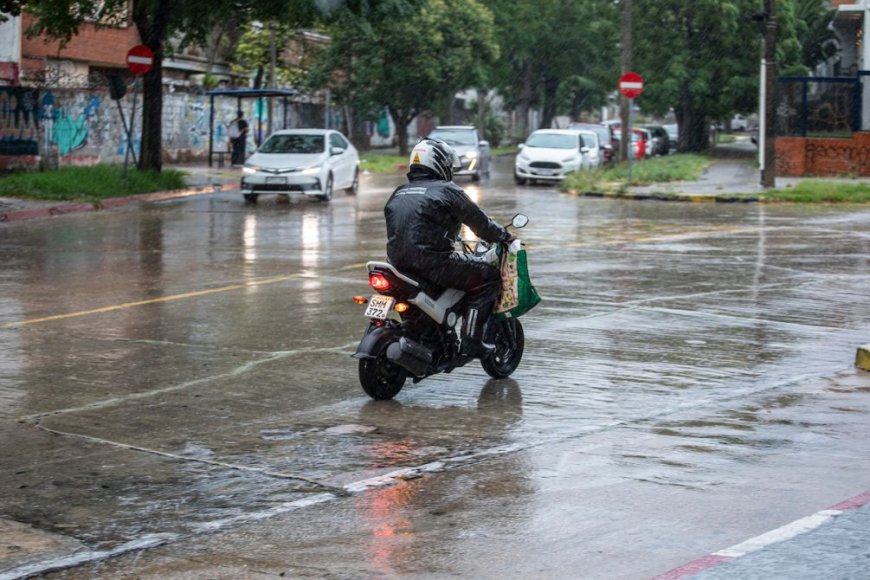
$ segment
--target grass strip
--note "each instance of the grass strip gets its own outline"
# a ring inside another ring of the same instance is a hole
[[[696,154],[675,154],[634,162],[632,169],[632,181],[628,184],[628,165],[624,162],[610,168],[575,172],[568,176],[560,186],[561,191],[610,193],[624,191],[629,185],[636,186],[678,181],[697,181],[710,161],[707,156]]]
[[[839,181],[807,179],[800,182],[792,187],[767,191],[763,195],[763,201],[771,201],[801,203],[870,203],[870,184],[864,183],[851,183]]]
[[[375,151],[368,151],[360,155],[360,166],[363,171],[368,171],[371,173],[389,173],[406,171],[405,167],[408,162],[408,156],[393,155]],[[396,166],[404,166],[399,168]]]
[[[128,169],[128,178],[124,179],[122,165],[96,165],[84,167],[66,167],[48,171],[22,173],[7,175],[0,178],[0,196],[57,201],[96,202],[105,199],[143,193],[180,189],[186,187],[185,173],[175,170],[165,170],[161,172]]]

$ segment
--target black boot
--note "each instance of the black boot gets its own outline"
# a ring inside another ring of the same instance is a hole
[[[495,349],[495,345],[484,341],[485,332],[483,331],[487,320],[479,321],[479,311],[476,309],[469,309],[465,316],[465,321],[463,325],[462,341],[460,347],[460,355],[473,358],[479,358],[491,354]]]

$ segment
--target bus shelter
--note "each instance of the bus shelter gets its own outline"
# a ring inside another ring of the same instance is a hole
[[[286,130],[288,121],[288,99],[298,95],[299,91],[295,89],[239,89],[237,90],[216,90],[206,93],[210,98],[209,148],[208,163],[211,168],[213,161],[213,157],[216,152],[214,146],[215,110],[215,97],[231,97],[237,100],[236,110],[241,110],[243,99],[266,99],[270,104],[274,98],[282,98],[282,119],[281,128]],[[260,127],[263,122],[263,108],[259,108],[257,120]],[[258,147],[261,141],[255,131],[255,141]],[[226,152],[219,151],[221,163]]]

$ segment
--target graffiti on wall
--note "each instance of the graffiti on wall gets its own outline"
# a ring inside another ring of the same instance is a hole
[[[39,147],[39,119],[37,114],[38,90],[19,87],[0,87],[0,155],[19,156],[33,156],[38,155]]]

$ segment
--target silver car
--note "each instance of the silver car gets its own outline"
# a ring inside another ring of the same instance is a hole
[[[472,180],[477,181],[484,175],[489,175],[490,171],[492,152],[488,142],[480,138],[477,128],[473,126],[437,126],[427,137],[442,139],[455,150],[461,161],[461,168],[454,171],[454,175],[462,176],[467,174]]]
[[[357,194],[359,182],[359,158],[357,150],[343,135],[336,131],[321,129],[294,129],[279,131],[271,135],[247,160],[243,168],[240,188],[247,202],[255,203],[259,194],[270,193],[286,194],[298,193],[329,202],[335,189],[343,189],[350,195]]]

